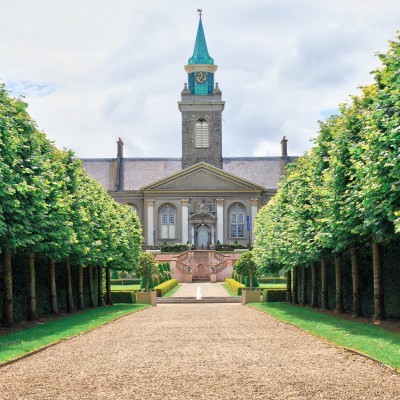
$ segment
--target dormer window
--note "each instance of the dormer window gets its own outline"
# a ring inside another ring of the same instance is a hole
[[[208,125],[207,121],[203,118],[201,118],[196,122],[195,129],[195,144],[196,148],[208,148],[209,146],[209,134]]]

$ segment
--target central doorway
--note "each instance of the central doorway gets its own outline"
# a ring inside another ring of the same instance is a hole
[[[200,249],[207,249],[208,243],[208,228],[205,226],[200,226],[197,231],[197,248]]]

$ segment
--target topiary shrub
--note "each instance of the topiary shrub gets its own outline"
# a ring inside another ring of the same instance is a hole
[[[285,302],[286,300],[286,290],[284,289],[268,289],[264,291],[263,296],[264,302]]]
[[[153,275],[157,274],[158,270],[156,264],[156,260],[153,254],[146,252],[142,252],[140,255],[137,270],[136,272],[142,277],[141,284],[141,288],[148,290],[154,288],[154,284]]]
[[[225,279],[225,283],[229,288],[232,291],[237,295],[240,296],[242,293],[242,289],[246,288],[245,287],[245,285],[233,279],[226,278],[228,279]]]
[[[111,292],[111,295],[113,303],[136,303],[136,300],[135,291],[124,291],[122,292]]]
[[[259,287],[259,282],[257,277],[253,276],[252,283],[251,285],[250,278],[248,275],[245,279],[245,284],[246,288],[252,287],[255,288]]]

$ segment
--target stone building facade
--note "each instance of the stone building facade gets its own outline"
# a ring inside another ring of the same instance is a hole
[[[142,223],[145,246],[165,243],[192,243],[201,249],[218,242],[223,243],[238,242],[243,244],[252,242],[254,221],[260,207],[266,204],[275,193],[285,166],[294,157],[287,157],[287,138],[282,139],[282,154],[277,157],[222,157],[222,113],[225,105],[218,84],[213,82],[217,67],[208,53],[201,18],[200,18],[194,51],[185,68],[188,75],[188,84],[184,85],[178,106],[182,116],[182,158],[125,158],[123,154],[123,142],[119,138],[116,158],[102,159],[83,159],[83,166],[92,177],[98,180],[117,202],[129,204],[134,208]]]

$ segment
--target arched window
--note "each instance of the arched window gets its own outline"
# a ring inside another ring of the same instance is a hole
[[[245,237],[244,231],[245,211],[243,206],[239,204],[235,204],[231,207],[230,212],[230,219],[231,237],[234,238],[244,238],[244,235]]]
[[[175,238],[175,224],[176,220],[175,209],[172,205],[168,204],[161,206],[161,211],[160,215],[161,221],[161,238],[164,239],[171,239]]]
[[[200,118],[196,123],[195,128],[195,144],[196,148],[205,148],[209,147],[209,139],[208,124],[204,118]]]

